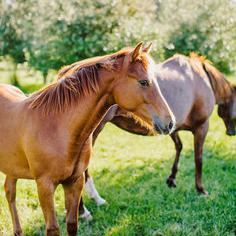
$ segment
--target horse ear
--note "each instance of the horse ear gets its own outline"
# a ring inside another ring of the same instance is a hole
[[[143,52],[148,53],[146,54],[150,53],[152,46],[152,42],[150,42],[150,43],[147,47],[143,48]]]
[[[132,61],[136,61],[142,52],[142,48],[143,42],[139,42],[136,46],[132,54]]]

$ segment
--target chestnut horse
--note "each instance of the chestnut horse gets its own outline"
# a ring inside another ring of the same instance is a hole
[[[202,183],[202,161],[203,145],[208,129],[209,116],[211,115],[214,105],[218,103],[218,113],[224,120],[227,130],[227,134],[231,135],[235,135],[236,115],[236,90],[214,66],[208,61],[204,57],[200,57],[193,53],[188,57],[181,55],[176,55],[157,66],[157,73],[156,78],[164,96],[175,116],[176,120],[176,131],[170,135],[175,144],[176,151],[176,155],[171,174],[167,180],[168,187],[176,187],[175,179],[178,168],[179,159],[182,148],[182,143],[178,133],[181,130],[188,130],[192,132],[194,136],[194,145],[196,173],[195,181],[197,191],[203,194],[207,194]],[[117,106],[113,106],[108,112],[93,134],[93,142],[104,126],[109,121],[121,128],[132,133],[144,135],[152,135],[151,130],[137,124],[133,118],[127,115],[127,112]],[[98,205],[105,203],[105,200],[100,197],[93,183],[93,179],[89,174],[87,170],[85,177],[87,180],[85,187],[90,196],[96,201]],[[87,219],[91,218],[90,212],[84,207],[81,200],[80,209],[81,215]]]
[[[15,203],[17,178],[33,179],[37,182],[38,196],[45,220],[47,236],[56,236],[60,235],[54,207],[54,193],[57,186],[62,183],[65,194],[66,221],[68,235],[73,236],[77,235],[78,206],[84,183],[84,173],[87,168],[91,154],[92,140],[91,134],[100,122],[107,111],[114,104],[118,104],[121,108],[132,112],[136,120],[143,120],[142,122],[147,128],[154,129],[158,132],[167,134],[171,132],[175,124],[175,119],[161,93],[157,83],[154,79],[154,62],[148,54],[151,47],[144,48],[140,42],[134,49],[128,48],[109,55],[88,59],[63,68],[60,72],[61,79],[28,97],[24,96],[20,91],[8,85],[0,85],[0,169],[6,176],[5,187],[6,197],[8,201],[13,223],[15,235],[22,235],[22,231],[18,217]]]

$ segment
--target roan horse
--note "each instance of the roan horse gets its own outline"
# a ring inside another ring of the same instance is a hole
[[[167,180],[168,187],[176,187],[175,179],[178,168],[178,164],[182,147],[182,143],[178,133],[181,130],[188,130],[192,132],[194,136],[194,146],[195,156],[196,176],[195,178],[196,188],[199,193],[207,194],[202,183],[202,161],[203,145],[208,129],[209,116],[211,115],[214,105],[218,103],[218,113],[223,119],[225,123],[228,135],[235,135],[236,115],[236,90],[214,66],[209,61],[193,53],[188,57],[181,55],[176,55],[157,66],[157,73],[156,78],[161,89],[162,93],[174,114],[176,119],[176,131],[170,135],[175,144],[176,151],[176,155],[171,174]],[[93,134],[93,142],[108,121],[123,129],[132,133],[144,135],[152,135],[151,130],[139,125],[132,117],[128,116],[126,111],[114,105],[108,112]],[[100,197],[87,170],[85,174],[86,183],[85,187],[90,196],[96,201],[98,205],[105,203],[105,200]],[[84,206],[81,200],[80,209],[81,216],[88,219],[91,218],[90,212]]]
[[[61,79],[28,97],[15,88],[9,85],[0,85],[0,171],[6,174],[5,190],[12,218],[15,236],[23,235],[18,217],[15,203],[16,191],[16,181],[20,178],[36,180],[39,199],[46,223],[46,236],[56,236],[60,235],[54,207],[54,193],[58,184],[62,184],[65,194],[66,221],[68,235],[73,236],[77,235],[78,215],[78,206],[84,183],[84,173],[87,168],[91,154],[92,140],[91,134],[111,106],[115,104],[128,111],[132,111],[137,120],[143,119],[142,123],[151,129],[153,127],[160,133],[167,133],[171,132],[175,124],[174,116],[166,103],[154,78],[154,63],[148,54],[150,47],[144,48],[140,42],[134,49],[128,48],[109,55],[89,59],[75,63],[62,69],[60,73]]]

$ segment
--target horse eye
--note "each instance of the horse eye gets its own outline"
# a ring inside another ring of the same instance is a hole
[[[149,81],[147,80],[140,80],[138,81],[141,86],[144,87],[148,87],[149,85]]]

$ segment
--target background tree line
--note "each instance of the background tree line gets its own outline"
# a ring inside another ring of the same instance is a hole
[[[153,57],[159,62],[176,53],[187,54],[192,51],[205,55],[222,71],[226,73],[233,72],[236,68],[236,2],[232,0],[200,0],[196,1],[180,0],[150,0],[146,1],[134,0],[72,0],[68,1],[60,0],[43,0],[39,1],[33,0],[2,0],[0,7],[0,57],[9,57],[17,69],[17,64],[25,62],[30,67],[40,71],[43,75],[46,83],[47,74],[51,70],[57,70],[62,66],[85,58],[109,53],[128,45],[133,45],[139,41],[154,41]]]

